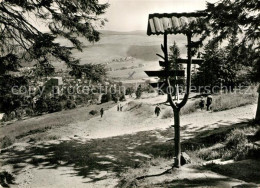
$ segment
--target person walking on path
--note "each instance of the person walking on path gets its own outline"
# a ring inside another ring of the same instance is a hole
[[[118,104],[117,106],[117,111],[121,110],[120,109],[120,106]]]
[[[123,107],[124,106],[120,105],[120,111],[122,111]]]
[[[211,110],[212,98],[211,94],[210,96],[209,94],[207,97],[207,102],[206,107],[207,105],[207,111]]]
[[[100,111],[101,118],[102,118],[104,113],[104,109],[102,107]]]
[[[157,116],[158,117],[160,113],[161,110],[158,104],[155,108],[155,113]]]
[[[203,110],[205,106],[205,101],[203,97],[202,96],[199,104],[201,110]]]

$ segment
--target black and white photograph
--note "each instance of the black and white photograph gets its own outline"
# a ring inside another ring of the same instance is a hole
[[[241,188],[260,188],[260,0],[0,0],[0,188],[180,188],[184,187]]]

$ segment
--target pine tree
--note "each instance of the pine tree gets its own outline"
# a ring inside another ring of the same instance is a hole
[[[65,62],[69,68],[73,70],[82,71],[82,67],[79,63],[79,60],[72,57],[72,49],[82,50],[82,44],[77,37],[83,37],[91,42],[95,42],[100,39],[99,32],[96,30],[105,23],[106,19],[100,18],[100,15],[104,14],[109,4],[99,4],[97,0],[62,0],[26,0],[20,1],[8,0],[0,1],[0,84],[1,90],[0,101],[10,95],[12,95],[11,92],[12,84],[21,85],[23,80],[24,79],[14,78],[10,72],[18,71],[18,69],[22,62],[35,62],[39,75],[44,75],[52,73],[54,69],[51,62],[56,61]],[[57,37],[63,37],[71,43],[73,47],[68,47],[57,42]],[[40,30],[35,26],[37,24],[44,25],[50,32],[44,32]],[[36,19],[38,23],[34,23]]]
[[[208,19],[211,31],[215,34],[214,39],[215,42],[224,41],[222,40],[230,38],[235,34],[240,34],[242,37],[241,44],[246,43],[253,44],[251,54],[247,54],[248,58],[251,62],[247,64],[253,65],[256,79],[259,84],[260,79],[259,50],[260,28],[259,27],[260,13],[259,9],[260,5],[260,0],[255,0],[223,0],[214,4],[208,2],[206,11],[208,14]],[[255,117],[256,121],[260,121],[260,93],[259,94],[257,112]],[[243,48],[243,44],[239,46]],[[260,91],[260,85],[258,90]]]

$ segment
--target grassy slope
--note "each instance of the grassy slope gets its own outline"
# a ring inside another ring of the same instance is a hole
[[[108,109],[115,105],[115,103],[113,102],[103,104],[99,105],[92,105],[85,107],[80,107],[72,110],[68,110],[49,114],[41,115],[43,116],[38,116],[28,119],[14,122],[14,123],[5,124],[0,126],[0,142],[6,136],[7,136],[12,140],[16,139],[20,139],[28,135],[40,133],[48,130],[54,127],[65,126],[69,124],[74,123],[81,121],[86,121],[93,117],[94,116],[88,113],[92,110],[97,110],[99,116],[99,110],[104,107],[104,110]]]

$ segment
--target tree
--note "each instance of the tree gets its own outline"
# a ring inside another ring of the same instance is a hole
[[[251,44],[251,52],[248,56],[248,60],[252,62],[246,62],[254,66],[255,78],[259,78],[256,80],[259,84],[260,79],[259,48],[260,30],[259,26],[260,14],[259,8],[260,6],[260,2],[257,0],[235,0],[237,1],[229,0],[223,0],[214,4],[210,3],[207,3],[207,8],[205,12],[209,13],[207,19],[211,30],[215,36],[213,40],[216,42],[231,38],[234,34],[238,35],[239,33],[242,37],[241,44],[246,43]],[[255,119],[256,121],[260,121],[260,94],[259,92],[257,111]],[[243,45],[240,46],[243,48]],[[259,90],[260,92],[260,85]]]
[[[106,76],[107,74],[107,70],[105,66],[106,65],[100,64],[85,64],[79,67],[75,67],[71,72],[70,70],[70,75],[77,77],[75,78],[80,78],[82,77],[82,73],[85,73],[87,79],[91,80],[95,82],[102,82]]]
[[[0,98],[4,98],[9,95],[12,87],[12,83],[16,80],[9,72],[17,71],[22,62],[35,62],[39,75],[49,74],[54,71],[52,64],[53,61],[58,61],[65,62],[70,69],[78,71],[82,71],[82,67],[79,63],[79,60],[72,57],[72,49],[82,50],[82,42],[76,37],[83,37],[91,42],[95,42],[100,39],[98,30],[98,26],[103,26],[106,20],[100,17],[100,15],[104,14],[109,4],[99,4],[97,0],[92,0],[88,1],[84,0],[26,0],[20,1],[8,0],[0,1],[0,80],[6,79],[7,76],[10,81],[9,84],[1,85],[1,94]],[[69,41],[72,45],[72,47],[62,45],[55,40],[59,37],[62,37]],[[45,25],[49,32],[44,32],[38,29],[35,25],[36,24],[34,20],[39,21],[41,25]]]
[[[182,70],[184,69],[183,64],[177,63],[177,59],[180,58],[180,50],[178,46],[175,41],[174,41],[173,45],[169,47],[169,70]],[[173,84],[174,90],[173,94],[178,98],[179,98],[179,86],[176,82],[176,80],[178,80],[178,77],[176,76],[174,76],[169,78],[171,83]],[[182,79],[178,81],[183,81],[180,83],[183,85],[185,84],[183,77]],[[168,98],[167,100],[169,100]]]
[[[219,49],[218,44],[210,42],[205,46],[203,56],[204,61],[198,69],[198,72],[196,78],[197,82],[196,85],[199,86],[210,86],[210,90],[212,91],[213,86],[218,85],[219,85],[221,81],[224,77],[222,73],[222,67],[224,64],[224,55],[223,51]]]
[[[202,54],[204,60],[198,69],[198,73],[193,77],[193,83],[197,86],[210,86],[210,90],[212,91],[213,86],[226,86],[229,91],[233,90],[236,85],[247,82],[247,78],[245,69],[242,63],[245,57],[243,57],[238,49],[239,47],[236,42],[238,40],[234,36],[226,47],[219,47],[218,43],[214,43],[213,41],[209,41],[207,45],[206,45]]]

